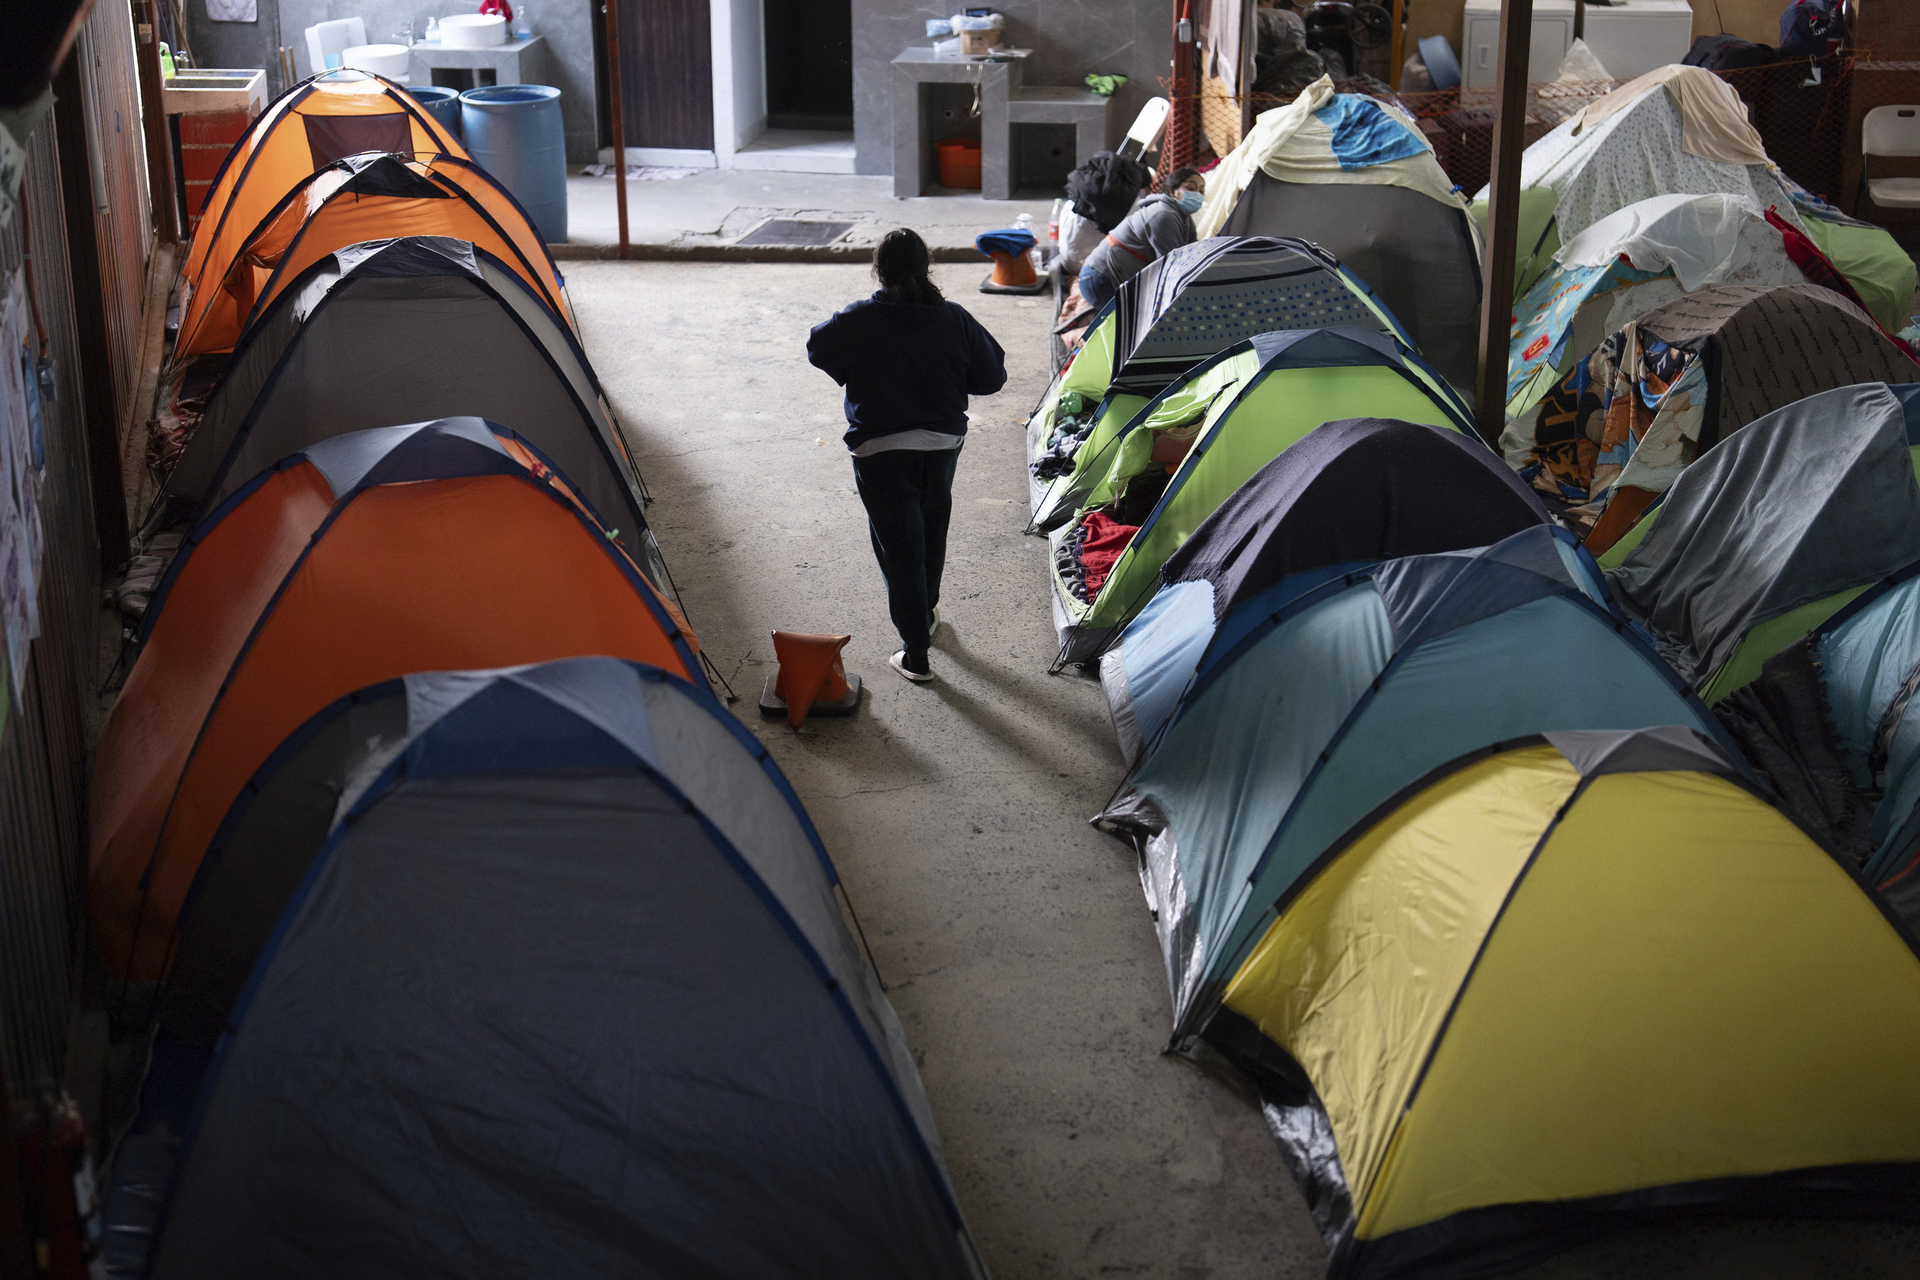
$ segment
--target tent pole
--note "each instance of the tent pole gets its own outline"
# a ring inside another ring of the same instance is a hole
[[[1405,59],[1405,0],[1391,0],[1391,62],[1389,80],[1390,87],[1397,93],[1401,88],[1402,66]]]
[[[1483,290],[1479,351],[1480,363],[1476,399],[1476,417],[1483,437],[1495,447],[1505,427],[1506,390],[1517,241],[1521,159],[1524,147],[1533,0],[1502,0],[1499,59],[1496,86],[1497,110],[1489,191],[1488,233],[1483,266]]]
[[[618,222],[618,257],[623,260],[629,256],[629,231],[624,138],[624,102],[621,87],[617,0],[605,0],[606,33],[610,111],[610,129],[614,160]]]
[[[1251,130],[1255,115],[1253,100],[1253,83],[1255,78],[1258,32],[1255,0],[1241,0],[1239,55],[1237,60],[1235,90],[1239,96],[1240,140],[1244,141]]]

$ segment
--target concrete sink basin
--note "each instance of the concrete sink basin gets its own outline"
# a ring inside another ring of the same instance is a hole
[[[174,76],[163,81],[163,112],[170,115],[229,110],[242,107],[255,115],[266,106],[266,83],[264,69],[183,68]]]

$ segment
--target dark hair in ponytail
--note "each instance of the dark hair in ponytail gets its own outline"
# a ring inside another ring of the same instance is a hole
[[[930,252],[921,237],[911,229],[901,228],[888,233],[874,250],[873,270],[889,301],[936,306],[945,300],[930,278]]]

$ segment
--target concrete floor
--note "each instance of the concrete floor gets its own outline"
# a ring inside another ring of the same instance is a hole
[[[846,239],[851,243],[873,243],[893,226],[912,226],[935,249],[970,246],[979,232],[1012,225],[1020,212],[1030,213],[1044,236],[1052,198],[986,202],[977,192],[937,194],[902,200],[892,196],[892,177],[787,173],[771,171],[710,169],[679,178],[628,182],[629,239],[634,245],[700,247],[729,243],[773,215],[846,220],[855,224]],[[617,244],[616,184],[613,178],[582,175],[576,171],[568,179],[568,241],[574,250]]]
[[[627,429],[656,500],[649,514],[705,648],[742,697],[735,710],[767,744],[808,807],[838,866],[920,1065],[962,1205],[996,1280],[1068,1280],[1110,1276],[1302,1279],[1324,1275],[1325,1251],[1254,1107],[1232,1084],[1160,1054],[1170,1018],[1164,972],[1128,852],[1086,826],[1122,773],[1101,696],[1092,681],[1043,674],[1055,651],[1045,598],[1043,541],[1021,535],[1027,514],[1021,422],[1045,386],[1046,301],[977,294],[982,267],[938,266],[935,279],[992,330],[1008,351],[1008,389],[974,404],[972,433],[960,462],[934,686],[912,687],[885,667],[894,638],[843,445],[839,388],[804,362],[808,327],[873,288],[865,270],[849,266],[578,262],[566,271],[590,355]],[[1644,1231],[1600,1241],[1523,1274],[1534,1280],[1801,1280],[1920,1276],[1920,1229],[1734,1223]],[[772,664],[770,629],[852,633],[845,661],[871,683],[857,717],[815,720],[797,734],[753,706]]]

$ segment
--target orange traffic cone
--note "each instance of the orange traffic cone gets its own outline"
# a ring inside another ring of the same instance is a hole
[[[1022,288],[1035,286],[1037,279],[1030,252],[1012,253],[1002,250],[995,250],[990,255],[994,263],[990,284],[997,288]]]
[[[761,710],[769,715],[784,712],[789,726],[797,730],[804,724],[811,710],[824,714],[850,714],[857,708],[860,685],[859,676],[846,674],[840,654],[851,635],[804,634],[776,630],[771,633],[779,669],[769,680],[761,699]]]

